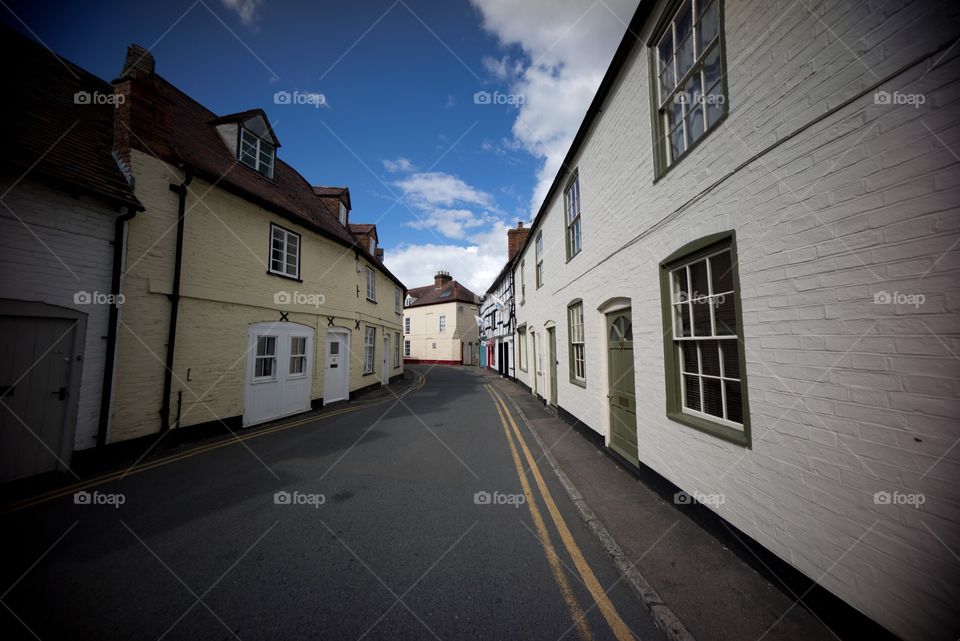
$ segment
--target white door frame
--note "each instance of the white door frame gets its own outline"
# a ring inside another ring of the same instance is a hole
[[[323,399],[324,405],[341,400],[348,400],[350,392],[349,388],[351,359],[350,340],[351,333],[349,329],[341,327],[327,327],[324,343],[324,384]],[[333,363],[329,351],[329,347],[332,336],[337,338],[339,346],[339,353],[336,357],[336,368],[330,368]],[[336,378],[330,376],[331,369],[337,369]]]
[[[382,333],[382,346],[383,348],[381,376],[381,385],[388,385],[390,377],[390,349],[391,341],[389,331],[384,330]]]

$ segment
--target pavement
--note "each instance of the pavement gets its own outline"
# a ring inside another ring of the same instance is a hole
[[[17,499],[0,516],[3,541],[0,575],[0,635],[4,639],[391,639],[647,639],[655,641],[670,637],[631,586],[540,449],[535,436],[496,379],[474,368],[436,366],[409,368],[419,378],[404,389],[320,412],[150,454],[141,461]]]
[[[710,514],[703,505],[677,505],[672,498],[677,488],[652,473],[640,474],[617,461],[598,437],[591,436],[583,426],[577,429],[519,385],[488,370],[482,374],[513,405],[535,435],[545,457],[566,480],[567,488],[586,508],[580,517],[595,525],[595,535],[602,540],[635,591],[657,619],[665,605],[666,621],[657,621],[669,632],[668,621],[679,621],[682,628],[673,638],[703,641],[753,640],[774,641],[822,641],[845,638],[890,638],[881,630],[864,627],[864,623],[805,581],[789,574],[738,532]],[[817,599],[825,602],[822,608],[804,607]]]

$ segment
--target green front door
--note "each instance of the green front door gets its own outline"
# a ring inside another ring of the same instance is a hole
[[[550,396],[549,403],[554,406],[558,405],[557,395],[558,397],[557,386],[557,367],[556,344],[556,335],[555,328],[547,328],[549,347],[549,356]]]
[[[609,390],[607,395],[611,421],[610,440],[610,447],[634,465],[638,465],[638,448],[636,422],[636,394],[634,380],[634,366],[632,342],[631,310],[623,310],[607,314],[606,321],[608,344],[608,372]]]

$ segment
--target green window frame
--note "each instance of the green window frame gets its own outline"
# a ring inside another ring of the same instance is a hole
[[[727,85],[722,0],[673,0],[664,12],[648,45],[650,53],[650,91],[655,172],[657,180],[675,165],[720,125],[729,112],[728,89]]]
[[[664,357],[666,380],[666,414],[669,419],[747,448],[752,448],[743,327],[735,231],[725,231],[698,239],[683,246],[660,263],[660,281],[664,338]]]
[[[577,299],[567,305],[569,378],[570,382],[581,387],[586,387],[585,348],[584,315],[582,299]]]
[[[536,288],[539,289],[543,284],[543,252],[544,248],[543,241],[543,233],[541,229],[537,234],[535,240],[536,279]]]
[[[582,251],[581,221],[581,205],[579,175],[578,171],[575,171],[568,182],[564,192],[564,199],[566,250],[566,256],[567,262]]]

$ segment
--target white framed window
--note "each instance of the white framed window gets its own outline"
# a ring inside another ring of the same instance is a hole
[[[366,298],[371,301],[376,302],[376,271],[371,267],[367,265],[365,269],[366,275]]]
[[[729,427],[743,429],[743,415],[741,399],[742,364],[740,360],[736,319],[732,256],[730,247],[717,251],[671,268],[670,275],[673,339],[677,349],[681,411]]]
[[[414,299],[411,295],[407,295],[407,296],[404,303],[405,306],[409,306],[413,304],[414,300]]]
[[[370,373],[374,372],[375,362],[375,339],[376,331],[374,327],[365,327],[364,352],[364,373]]]
[[[395,314],[402,314],[402,292],[399,288],[395,288]]]
[[[261,174],[272,179],[275,159],[275,149],[273,145],[259,137],[241,125],[239,129],[240,134],[238,159]]]
[[[406,357],[410,357],[411,355],[411,341],[405,339],[404,344],[404,356]]]
[[[442,333],[446,331],[447,325],[446,320],[446,316],[442,314],[438,316],[438,331]]]
[[[300,264],[300,247],[301,239],[300,235],[277,225],[271,223],[270,228],[271,243],[270,256],[270,272],[276,274],[293,278],[299,278]]]
[[[522,259],[520,263],[520,304],[523,304],[525,301],[525,259]]]
[[[517,329],[517,341],[516,345],[517,351],[517,360],[519,368],[523,371],[527,371],[526,354],[526,328]]]
[[[276,376],[277,344],[277,336],[257,336],[256,343],[256,350],[254,370],[254,381],[259,381],[274,380]]]
[[[701,138],[719,123],[725,113],[726,94],[722,76],[723,56],[718,12],[720,0],[683,0],[676,9],[671,20],[667,22],[652,52],[659,82],[655,82],[658,134],[656,158],[661,172],[670,166]]]
[[[535,245],[536,271],[536,287],[539,288],[543,285],[543,234],[541,229],[536,236]]]
[[[342,225],[346,226],[347,222],[347,215],[348,211],[346,206],[341,200],[339,203],[339,210],[338,214],[339,221]]]
[[[585,352],[583,307],[582,302],[578,302],[568,307],[570,363],[570,374],[571,382],[585,384]]]
[[[409,317],[405,317],[404,320],[404,334],[408,335],[411,333],[412,319]]]
[[[394,363],[393,367],[396,368],[400,367],[400,344],[401,338],[399,332],[395,332],[394,349]]]
[[[565,204],[567,259],[571,259],[581,251],[581,225],[580,196],[579,175],[577,171],[568,184],[565,193]]]
[[[306,374],[306,360],[307,338],[293,336],[290,341],[289,375],[294,376],[302,376]]]

